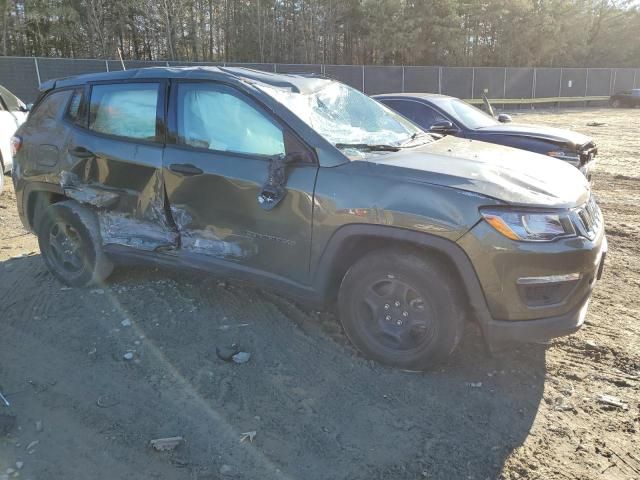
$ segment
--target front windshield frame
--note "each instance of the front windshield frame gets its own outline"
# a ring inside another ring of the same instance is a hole
[[[448,98],[439,99],[436,105],[449,116],[464,127],[471,130],[498,125],[499,123],[495,118],[478,108],[460,99],[452,97]],[[461,112],[469,112],[469,116],[462,115]]]
[[[309,92],[299,92],[260,83],[256,86],[290,111],[327,141],[334,146],[347,144],[355,146],[346,148],[341,145],[340,150],[362,150],[357,145],[379,146],[379,145],[403,148],[408,144],[416,145],[419,137],[423,144],[433,140],[417,125],[388,107],[358,90],[340,82],[327,79],[325,84]],[[354,125],[354,119],[350,117],[360,107],[370,111],[371,115],[356,119],[363,122],[368,119],[379,126],[384,125],[392,129],[365,130],[361,125]],[[326,101],[333,102],[330,108],[322,109],[328,105]]]

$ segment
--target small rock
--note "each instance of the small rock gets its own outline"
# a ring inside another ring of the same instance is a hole
[[[21,470],[23,468],[24,464],[25,463],[21,461],[17,461],[15,465],[17,470]]]
[[[36,432],[42,432],[43,430],[43,424],[41,420],[39,420],[35,422],[35,426]]]
[[[13,475],[16,471],[16,470],[12,468],[8,468],[5,470],[5,474],[11,476],[9,475]]]
[[[234,356],[239,352],[238,346],[234,344],[229,347],[216,347],[216,355],[222,360],[227,362],[231,361]]]
[[[247,352],[239,352],[232,356],[233,363],[234,362],[238,364],[242,364],[245,363],[249,361],[251,357],[251,354]]]
[[[132,325],[132,323],[130,319],[125,319],[121,321],[121,325],[124,327],[128,327]]]
[[[95,294],[104,294],[104,290],[102,289],[94,289],[90,291],[90,293]]]
[[[482,382],[469,382],[471,383],[467,383],[467,387],[468,386],[472,388],[481,388],[482,386]]]
[[[128,352],[126,352],[123,356],[124,359],[128,361],[132,360],[134,357],[134,353],[130,351]]]
[[[176,437],[171,437],[156,439],[150,441],[150,445],[155,449],[159,451],[164,451],[173,450],[184,441],[183,437],[178,436]]]
[[[227,475],[231,473],[232,471],[232,467],[229,465],[224,464],[220,467],[219,472],[222,475]]]

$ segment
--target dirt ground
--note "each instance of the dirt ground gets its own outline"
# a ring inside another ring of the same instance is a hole
[[[119,269],[102,289],[66,289],[45,270],[35,238],[23,230],[15,209],[15,198],[11,184],[0,197],[0,388],[12,406],[0,406],[0,415],[15,415],[16,426],[0,425],[0,479],[307,479],[623,479],[640,478],[640,139],[640,110],[589,109],[515,114],[516,120],[567,127],[592,135],[601,149],[594,184],[606,221],[610,249],[603,280],[597,285],[585,327],[575,335],[543,345],[519,346],[489,358],[474,327],[469,327],[461,347],[448,364],[428,373],[410,373],[386,368],[363,359],[349,346],[333,316],[305,310],[281,296],[213,278],[151,270]],[[243,365],[224,363],[216,357],[216,347],[236,343],[253,356]],[[152,438],[182,436],[185,441],[173,451],[154,451],[148,444]],[[620,398],[620,408],[597,401],[601,393]],[[243,433],[256,431],[253,440],[240,441]],[[605,123],[594,128],[586,125],[593,121]]]

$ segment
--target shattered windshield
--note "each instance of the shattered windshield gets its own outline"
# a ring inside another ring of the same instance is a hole
[[[438,101],[438,106],[464,126],[471,129],[474,129],[493,126],[499,123],[496,119],[479,109],[461,100],[454,98],[448,98]]]
[[[328,82],[325,86],[311,93],[297,93],[260,84],[261,89],[283,104],[331,143],[335,145],[384,145],[399,146],[415,138],[423,132],[409,121],[359,91],[338,82]]]

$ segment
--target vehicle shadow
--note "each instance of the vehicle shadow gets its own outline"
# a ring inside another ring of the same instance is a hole
[[[140,439],[179,433],[188,440],[177,455],[153,458],[153,462],[166,462],[167,471],[155,472],[155,478],[218,478],[219,467],[227,464],[237,478],[370,479],[497,478],[508,455],[527,439],[543,395],[545,376],[545,346],[538,345],[521,346],[492,357],[488,356],[474,327],[470,327],[461,346],[449,363],[428,372],[414,373],[387,368],[364,359],[350,347],[333,315],[310,311],[276,294],[203,276],[145,269],[118,270],[100,289],[66,289],[45,270],[39,255],[0,262],[0,338],[25,335],[52,352],[46,360],[20,341],[4,342],[0,362],[19,357],[32,359],[10,374],[38,375],[38,361],[75,371],[66,386],[77,398],[92,397],[88,412],[98,411],[103,424],[118,424],[123,439],[131,440],[131,461],[154,456]],[[216,356],[216,348],[235,344],[252,355],[248,364],[227,363]],[[99,389],[124,402],[128,408],[96,409],[92,381],[100,374]],[[88,338],[94,339],[98,354],[88,363]],[[123,366],[122,351],[134,350],[136,361]],[[256,431],[254,441],[240,442],[241,433]],[[91,460],[97,452],[68,452]],[[132,327],[121,327],[123,319],[131,320]],[[175,457],[184,469],[176,474]],[[120,448],[106,443],[105,450]]]

